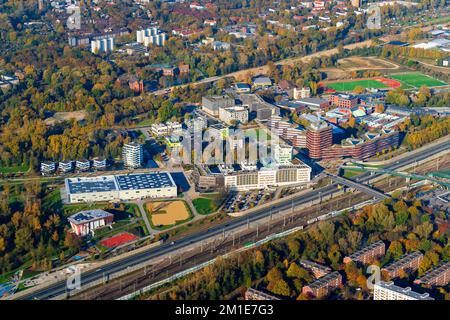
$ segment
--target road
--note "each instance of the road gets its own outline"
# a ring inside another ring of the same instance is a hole
[[[358,183],[349,179],[342,177],[326,172],[324,172],[324,174],[339,183],[359,190],[359,191],[364,192],[376,198],[382,199],[386,199],[390,197],[388,196],[383,193],[365,185],[361,183]]]
[[[198,243],[219,236],[225,232],[229,232],[244,226],[247,224],[275,215],[279,212],[320,198],[329,195],[331,195],[338,191],[337,183],[303,194],[297,198],[276,204],[270,208],[262,208],[244,216],[236,218],[231,221],[211,228],[206,232],[198,232],[187,236],[173,243],[167,243],[147,251],[137,253],[136,255],[129,256],[121,260],[115,261],[100,268],[84,272],[81,279],[82,283],[88,283],[103,278],[109,274],[124,270],[130,267],[155,258],[162,257],[172,252],[185,249],[194,243]],[[394,170],[413,163],[427,158],[434,154],[449,150],[450,148],[450,139],[440,144],[405,157],[402,160],[386,166],[386,169]],[[47,299],[61,295],[66,292],[66,281],[61,281],[21,296],[20,299]],[[365,173],[358,176],[357,180],[362,183],[366,182],[382,174]]]

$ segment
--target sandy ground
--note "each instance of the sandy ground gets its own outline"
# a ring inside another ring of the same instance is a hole
[[[174,224],[178,221],[182,221],[189,218],[189,213],[183,201],[167,201],[165,202],[152,202],[146,203],[147,209],[150,212],[152,212],[151,217],[153,225],[157,226],[162,225],[170,225]]]
[[[57,123],[59,123],[63,121],[69,121],[70,119],[74,119],[78,121],[85,119],[87,115],[86,111],[82,110],[78,111],[66,112],[57,112],[51,117],[44,120],[44,122],[48,125],[53,125]]]

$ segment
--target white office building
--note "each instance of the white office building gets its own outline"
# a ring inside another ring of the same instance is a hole
[[[65,179],[65,185],[68,203],[98,202],[99,201],[118,201],[149,198],[165,198],[177,196],[177,187],[170,173],[166,172],[151,172],[149,173],[142,173],[118,175],[111,175],[91,177],[83,177],[69,178]]]
[[[395,285],[392,281],[390,282],[385,282],[381,281],[374,285],[374,292],[373,299],[376,300],[435,300],[426,293],[422,294],[412,291],[410,287],[403,288]]]
[[[122,154],[124,163],[125,166],[131,168],[138,168],[142,166],[143,162],[143,149],[142,145],[132,142],[134,143],[125,144],[123,148]]]
[[[250,171],[237,171],[224,176],[224,186],[236,191],[245,191],[291,185],[295,185],[309,182],[311,178],[311,168],[305,164],[298,165],[282,166],[271,168],[261,168],[260,170]]]
[[[241,106],[232,106],[234,107],[219,108],[219,119],[229,125],[233,123],[234,122],[244,123],[244,124],[248,122],[248,110],[245,108]]]

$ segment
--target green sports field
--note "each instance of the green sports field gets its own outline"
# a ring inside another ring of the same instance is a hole
[[[435,79],[424,74],[420,73],[412,72],[414,73],[410,73],[391,75],[390,78],[397,80],[407,85],[412,86],[418,88],[423,85],[430,87],[438,86],[442,86],[446,85],[446,83],[442,81]]]
[[[347,81],[328,83],[325,85],[329,88],[333,89],[337,91],[353,91],[356,87],[360,86],[364,88],[387,88],[388,86],[379,81],[373,80],[356,80],[354,81]]]

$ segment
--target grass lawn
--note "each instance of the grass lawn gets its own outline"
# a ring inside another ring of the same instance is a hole
[[[341,82],[327,83],[326,86],[332,89],[339,91],[352,91],[356,88],[354,87],[360,86],[364,88],[387,88],[388,86],[381,82],[374,80],[356,80],[354,81],[345,81]]]
[[[407,85],[409,85],[418,88],[423,85],[430,87],[438,86],[442,86],[446,85],[446,83],[442,81],[433,78],[421,73],[417,72],[413,72],[411,73],[406,73],[402,74],[390,75],[390,78],[397,80]]]
[[[346,178],[351,178],[360,174],[363,173],[363,170],[355,169],[345,169],[343,177]]]
[[[153,125],[154,121],[154,120],[149,119],[145,119],[136,124],[136,126],[151,126],[152,123]]]
[[[8,174],[9,173],[27,172],[29,169],[29,167],[25,165],[23,166],[18,166],[4,167],[0,167],[0,173]]]
[[[214,212],[218,209],[214,202],[214,200],[210,198],[197,198],[192,201],[198,213],[204,215],[210,214]]]

